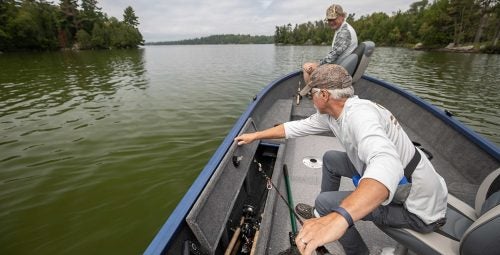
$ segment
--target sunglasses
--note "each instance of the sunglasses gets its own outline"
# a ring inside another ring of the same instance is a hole
[[[321,89],[317,88],[313,88],[307,93],[307,97],[311,99],[313,98],[314,94],[321,91]]]

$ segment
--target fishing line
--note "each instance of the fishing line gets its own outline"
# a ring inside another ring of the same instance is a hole
[[[261,163],[260,163],[255,160],[253,161],[258,164],[259,168],[258,171],[263,175],[267,182],[266,188],[270,190],[270,189],[274,188],[277,193],[282,200],[284,201],[287,206],[293,213],[301,225],[302,227],[303,223],[303,222],[299,216],[288,202],[280,192],[278,188],[275,185],[267,174],[263,171]]]
[[[282,200],[286,204],[290,211],[292,211],[296,218],[299,222],[302,227],[304,224],[300,217],[295,211],[293,208],[284,197],[278,189],[271,179],[265,172],[262,168],[262,164],[258,162],[258,161],[254,159],[254,164],[255,162],[258,166],[258,170],[263,176],[266,179],[267,183],[266,187],[270,190],[272,188],[274,188],[277,193]],[[320,255],[327,255],[331,254],[326,248],[325,246],[320,246],[316,248],[316,252]]]

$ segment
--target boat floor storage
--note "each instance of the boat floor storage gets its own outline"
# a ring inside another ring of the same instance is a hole
[[[221,163],[195,205],[191,210],[186,220],[194,235],[196,240],[187,245],[185,249],[190,249],[191,254],[195,253],[204,254],[250,254],[252,249],[256,249],[254,240],[258,238],[261,219],[269,189],[272,188],[270,181],[273,171],[279,146],[272,144],[261,144],[256,142],[245,146],[237,146],[235,142]],[[250,119],[244,127],[245,132],[255,132],[254,128]]]

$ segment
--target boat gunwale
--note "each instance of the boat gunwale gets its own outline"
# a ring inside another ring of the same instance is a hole
[[[500,149],[492,142],[477,133],[472,129],[465,124],[453,117],[453,115],[450,116],[446,114],[445,110],[439,108],[424,100],[417,96],[395,85],[385,81],[369,76],[363,75],[363,79],[375,83],[384,87],[403,96],[429,112],[453,128],[459,133],[465,136],[475,144],[481,148],[494,158],[500,161]]]
[[[143,254],[162,254],[169,246],[173,238],[178,231],[183,221],[200,195],[227,152],[230,148],[235,138],[239,133],[248,119],[251,117],[256,107],[264,97],[270,90],[284,81],[301,74],[300,69],[278,78],[270,83],[259,92],[251,103],[247,107],[245,111],[240,117],[193,183],[170,215],[167,220],[157,233]],[[470,140],[490,155],[500,161],[500,149],[490,141],[478,134],[470,128],[452,116],[448,116],[444,111],[415,95],[393,84],[364,74],[361,78],[386,88],[406,98],[434,115],[445,123]]]

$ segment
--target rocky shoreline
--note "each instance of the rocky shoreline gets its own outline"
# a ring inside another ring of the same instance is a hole
[[[479,53],[480,51],[481,50],[475,48],[474,45],[455,46],[455,44],[451,43],[444,48],[429,48],[425,47],[422,43],[418,43],[412,48],[415,50],[428,50],[444,52],[449,52],[468,53]]]

